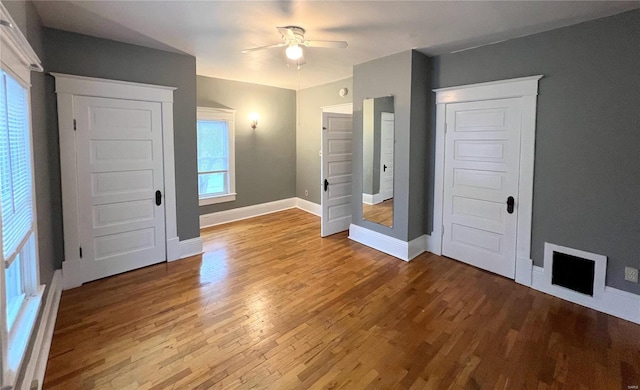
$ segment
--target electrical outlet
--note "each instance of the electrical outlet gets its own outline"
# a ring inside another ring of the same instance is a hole
[[[639,271],[638,269],[630,267],[625,267],[625,280],[628,281],[635,283],[638,283]]]
[[[305,189],[304,193],[305,197],[308,197],[309,196],[309,192],[308,189]]]

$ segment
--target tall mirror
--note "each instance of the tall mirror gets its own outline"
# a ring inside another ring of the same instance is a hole
[[[393,226],[394,158],[394,96],[389,96],[363,99],[363,193],[362,197],[363,201],[363,219],[389,227]]]

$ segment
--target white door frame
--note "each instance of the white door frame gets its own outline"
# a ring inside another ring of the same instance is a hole
[[[77,176],[76,167],[76,148],[74,130],[73,99],[74,95],[156,102],[162,103],[162,123],[163,145],[165,231],[167,262],[181,258],[181,251],[177,228],[175,180],[173,110],[173,91],[178,88],[171,87],[103,79],[56,73],[51,73],[55,78],[58,109],[58,115],[60,154],[65,256],[64,263],[75,263],[75,267],[64,267],[64,289],[76,287],[86,281],[80,271],[84,263],[80,259],[79,253]]]
[[[320,114],[320,187],[320,235],[322,238],[322,222],[325,217],[323,214],[324,207],[324,180],[325,176],[324,169],[324,151],[321,149],[324,144],[324,114],[326,113],[351,115],[352,120],[353,118],[353,103],[345,103],[341,104],[337,104],[329,106],[322,106]],[[351,127],[351,131],[353,134],[353,127]],[[353,173],[351,179],[353,183]]]
[[[387,118],[391,117],[390,121],[391,120],[394,125],[394,130],[393,128],[394,136],[395,141],[395,113],[387,112],[381,112],[381,140],[380,147],[381,153],[380,172],[379,179],[380,181],[379,198],[377,203],[374,199],[373,203],[376,204],[381,202],[385,200],[382,191],[382,183],[384,171],[383,167],[382,158],[382,139],[383,141],[382,132],[382,122]],[[394,154],[392,162],[394,166],[393,166],[391,170],[392,178],[392,194],[393,192],[393,188],[394,172],[393,168],[395,168],[395,145],[392,145],[392,149]]]
[[[319,183],[320,191],[320,216],[322,221],[323,215],[322,217],[323,193],[324,192],[323,185],[324,174],[323,169],[323,164],[324,154],[322,149],[323,145],[323,125],[324,127],[323,118],[323,114],[327,113],[348,114],[353,115],[353,103],[346,103],[342,104],[326,106],[322,106],[320,116],[320,152],[319,150],[320,157],[320,185]]]
[[[522,109],[521,144],[518,191],[518,214],[516,238],[516,265],[515,280],[519,283],[530,285],[532,276],[531,243],[531,231],[535,144],[536,110],[538,87],[538,81],[543,75],[534,76],[436,89],[432,91],[436,93],[436,132],[433,229],[429,243],[430,251],[438,255],[442,255],[443,216],[445,157],[446,104],[454,103],[511,98],[522,98]]]

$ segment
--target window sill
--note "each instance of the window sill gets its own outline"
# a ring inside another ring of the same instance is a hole
[[[218,196],[204,198],[200,198],[199,201],[199,206],[201,206],[221,203],[235,201],[236,199],[236,193],[229,193],[231,194],[227,194]]]
[[[9,334],[8,353],[7,363],[3,385],[11,387],[15,385],[16,379],[27,350],[31,336],[35,327],[45,285],[39,287],[35,295],[26,298],[13,326]]]

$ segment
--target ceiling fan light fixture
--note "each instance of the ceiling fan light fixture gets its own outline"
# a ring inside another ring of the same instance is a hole
[[[297,60],[301,58],[303,54],[303,51],[301,47],[296,44],[292,45],[290,45],[286,50],[285,52],[287,57],[288,58],[292,60]]]

